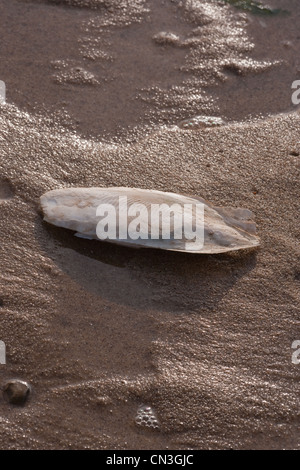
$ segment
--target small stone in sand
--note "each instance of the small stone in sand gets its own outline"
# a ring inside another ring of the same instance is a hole
[[[178,45],[180,44],[180,40],[178,36],[176,34],[167,32],[161,32],[152,37],[154,38],[153,39],[156,44],[163,45]]]
[[[4,385],[3,390],[3,396],[5,400],[14,405],[23,405],[28,398],[31,390],[30,385],[23,381],[14,379],[9,381]]]

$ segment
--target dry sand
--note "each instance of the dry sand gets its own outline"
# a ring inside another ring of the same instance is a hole
[[[0,436],[2,449],[158,449],[299,448],[299,366],[292,364],[292,342],[300,337],[299,325],[300,233],[299,229],[300,117],[296,111],[219,127],[183,130],[172,124],[193,114],[196,108],[203,113],[210,111],[227,119],[238,119],[234,109],[251,102],[243,117],[252,113],[252,95],[246,101],[241,90],[251,82],[259,87],[264,73],[276,73],[276,62],[288,56],[273,51],[260,58],[254,46],[244,53],[236,36],[230,39],[224,32],[223,48],[222,60],[212,49],[215,64],[208,63],[207,38],[201,46],[196,42],[188,53],[184,52],[182,66],[193,68],[203,55],[207,70],[197,81],[191,69],[185,78],[176,73],[180,92],[173,94],[173,82],[166,79],[163,86],[156,76],[145,85],[161,88],[139,104],[125,101],[131,128],[109,143],[102,127],[97,136],[95,125],[88,136],[89,122],[104,119],[101,112],[93,107],[89,119],[83,109],[82,122],[76,125],[76,113],[80,115],[80,102],[102,93],[96,84],[86,84],[82,75],[77,84],[58,81],[50,62],[61,59],[60,53],[42,59],[41,73],[51,85],[43,114],[43,80],[37,93],[34,107],[30,110],[30,93],[18,99],[16,90],[8,93],[8,103],[0,107],[0,151],[1,275],[0,339],[7,345],[7,366],[0,366],[1,384],[12,378],[26,379],[32,386],[32,393],[25,407],[10,406],[0,397]],[[255,213],[262,244],[259,250],[228,255],[203,256],[150,250],[137,250],[74,238],[72,233],[43,223],[38,204],[39,196],[49,189],[70,186],[126,186],[194,194],[205,198],[217,205],[247,207]],[[226,87],[234,94],[235,82],[240,78],[241,104],[222,108],[210,96],[201,80],[209,80],[227,65],[219,62],[238,58],[251,65],[245,77],[239,75],[219,83],[211,90],[218,97]],[[99,15],[99,10],[85,10],[40,2],[12,2],[11,10],[38,16],[39,8],[49,9],[49,16],[80,15]],[[215,3],[207,36],[223,38],[214,28],[221,27],[226,16],[239,29],[240,13]],[[278,112],[290,109],[284,83],[297,69],[296,58],[292,66],[281,70],[280,81],[272,90]],[[141,404],[152,406],[161,424],[158,432],[136,426],[134,419]],[[49,113],[51,96],[56,107],[54,89],[60,97],[69,93],[69,123]],[[129,16],[142,29],[144,8],[154,7],[151,2],[126,2],[134,7]],[[118,29],[117,36],[130,30],[127,15],[117,14],[111,1],[110,10]],[[108,111],[108,135],[125,123],[126,107],[114,128],[116,110]],[[0,78],[15,85],[18,79],[10,62],[11,72]],[[27,86],[37,64],[34,60],[25,67]],[[249,29],[241,32],[246,46],[251,43]],[[252,67],[268,67],[250,78]],[[184,48],[172,49],[179,62]],[[269,98],[258,111],[265,112]],[[182,28],[188,28],[190,19],[185,19]],[[152,51],[160,45],[150,43]],[[68,64],[66,77],[72,75]],[[131,130],[140,122],[139,130]],[[137,77],[131,86],[136,89]],[[164,118],[167,125],[159,127]]]

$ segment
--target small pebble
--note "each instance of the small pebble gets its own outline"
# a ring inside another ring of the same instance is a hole
[[[31,389],[29,384],[23,381],[19,380],[10,380],[4,385],[3,390],[3,396],[5,400],[11,404],[16,405],[24,405],[27,400],[29,396]]]
[[[176,34],[167,32],[161,32],[154,36],[153,37],[154,42],[160,45],[178,45],[180,44],[180,40],[178,36]]]

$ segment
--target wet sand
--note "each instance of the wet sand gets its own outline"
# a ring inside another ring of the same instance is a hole
[[[0,366],[1,384],[13,377],[28,381],[33,391],[25,407],[13,407],[0,398],[0,425],[1,449],[192,449],[299,448],[299,366],[292,364],[292,342],[299,338],[299,175],[300,169],[299,114],[291,105],[291,82],[297,79],[297,19],[300,11],[296,2],[268,2],[292,10],[292,17],[261,18],[212,2],[187,2],[180,8],[177,2],[165,2],[154,12],[154,2],[126,2],[126,10],[116,8],[115,2],[93,2],[97,9],[68,6],[68,2],[34,2],[10,0],[1,3],[1,37],[7,38],[7,65],[0,68],[0,79],[7,83],[7,104],[0,107],[0,147],[1,277],[0,338],[7,346],[7,366]],[[38,202],[39,196],[49,189],[73,186],[128,186],[198,195],[218,205],[250,208],[255,214],[262,243],[259,250],[212,256],[130,249],[76,238],[70,232],[43,224]],[[216,128],[181,129],[175,124],[197,114],[210,114],[224,118],[229,124]],[[161,426],[155,431],[135,425],[135,418],[140,405],[152,406]],[[161,31],[177,33],[181,44],[157,44],[152,38]],[[41,11],[48,13],[42,21]]]

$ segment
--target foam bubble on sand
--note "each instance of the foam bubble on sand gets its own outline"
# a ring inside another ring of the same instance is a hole
[[[158,430],[160,426],[159,427],[159,422],[156,416],[155,411],[149,406],[143,405],[139,407],[135,420],[135,423],[139,426],[155,430]]]

